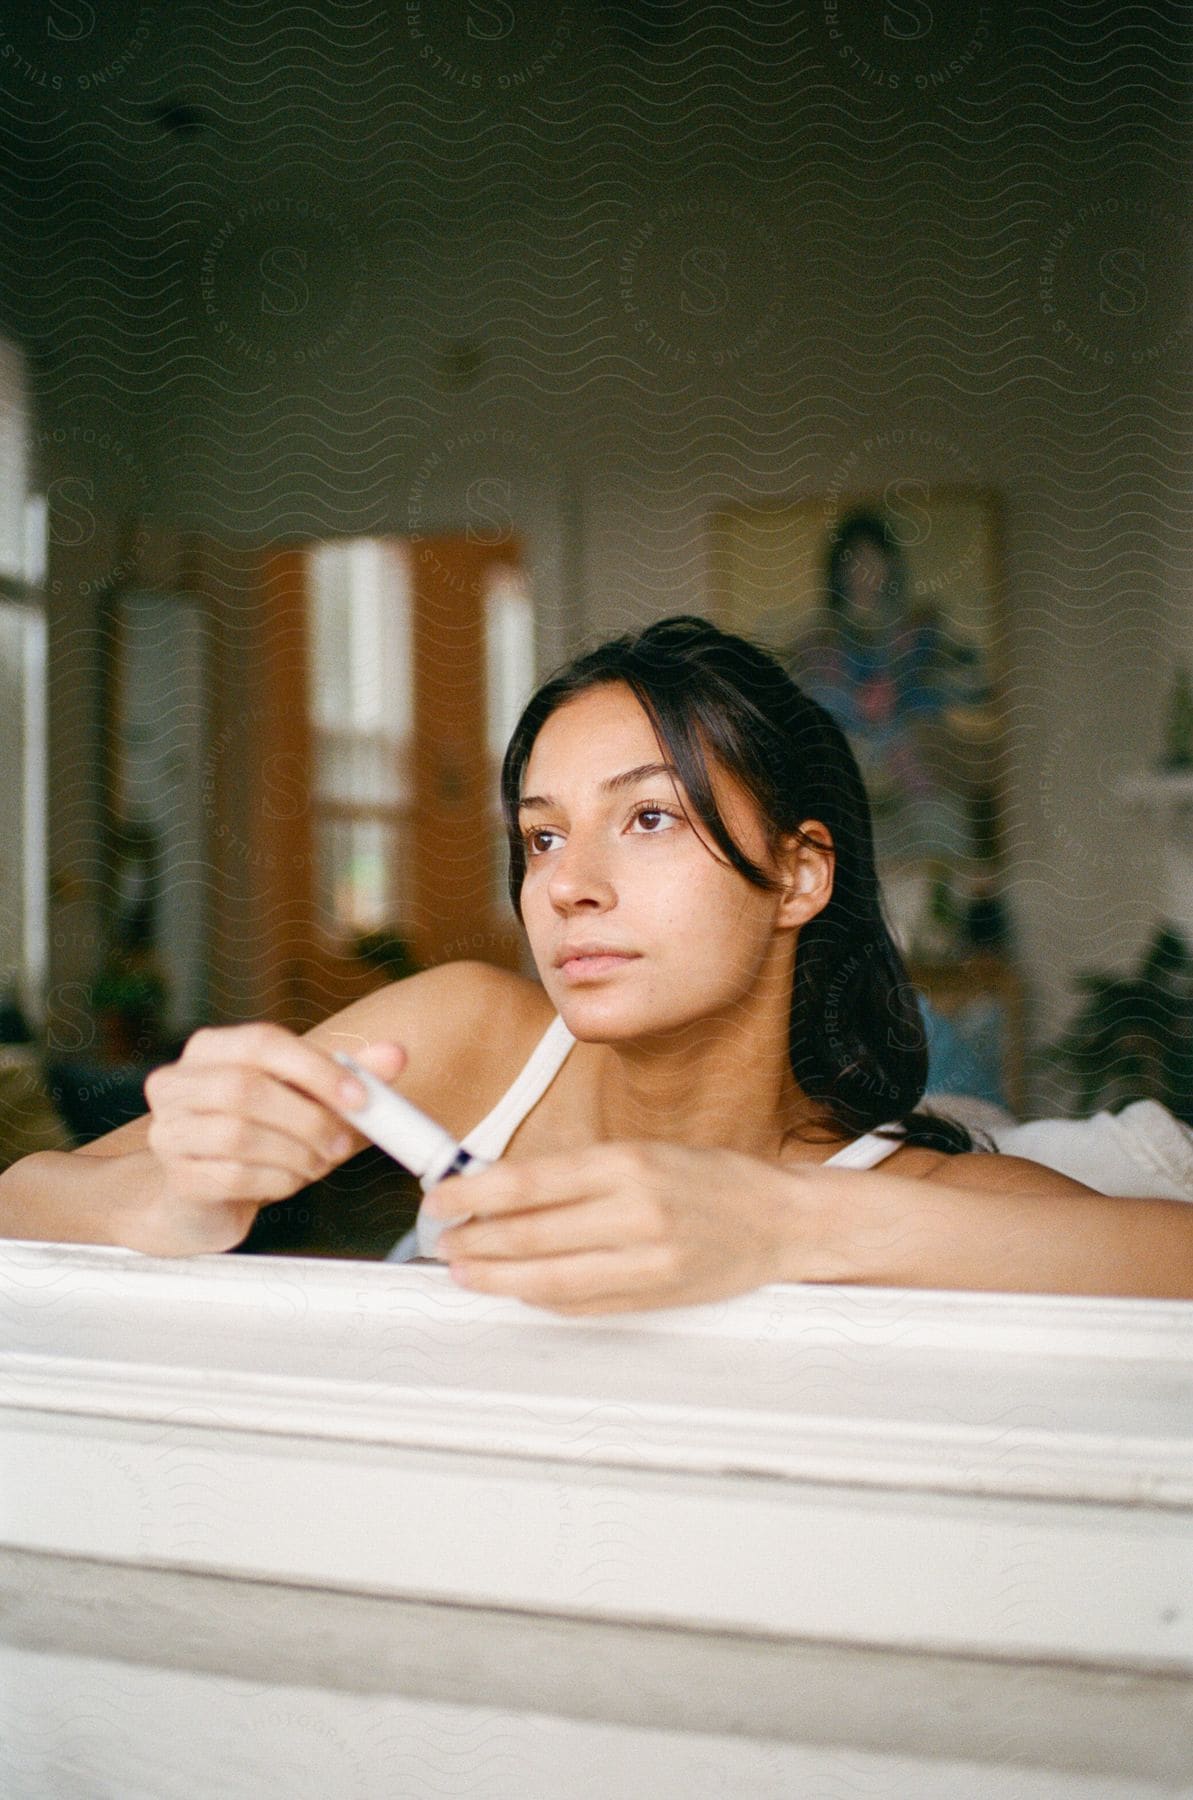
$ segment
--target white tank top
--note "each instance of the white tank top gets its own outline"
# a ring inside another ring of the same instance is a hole
[[[517,1127],[542,1098],[576,1041],[560,1016],[556,1015],[512,1084],[485,1117],[460,1141],[463,1148],[488,1161],[496,1161],[504,1152]],[[827,1158],[825,1164],[858,1170],[872,1168],[900,1148],[903,1139],[882,1136],[875,1131],[860,1137]],[[385,1260],[408,1261],[417,1255],[417,1232],[412,1228],[390,1251]]]

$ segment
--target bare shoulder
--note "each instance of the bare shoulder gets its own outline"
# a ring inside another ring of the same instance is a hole
[[[432,1031],[470,1037],[483,1021],[503,1016],[499,1009],[511,1009],[517,1015],[553,1010],[539,985],[514,972],[481,962],[464,960],[441,964],[383,986],[312,1028],[305,1036],[321,1046],[335,1038],[334,1048],[348,1048],[348,1038],[355,1036],[359,1042],[392,1037],[404,1042],[404,1034]]]
[[[380,988],[312,1028],[304,1038],[323,1052],[358,1051],[376,1041],[397,1041],[407,1051],[408,1062],[394,1086],[459,1136],[487,1111],[517,1072],[555,1013],[539,984],[512,972],[479,962],[462,961],[444,964]],[[147,1148],[148,1117],[142,1116],[75,1151],[74,1155],[101,1156],[138,1152]]]
[[[931,1165],[919,1171],[906,1170],[911,1174],[957,1187],[1009,1194],[1021,1193],[1044,1194],[1088,1193],[1095,1191],[1074,1179],[1048,1167],[1020,1157],[980,1151],[953,1155],[924,1151],[925,1157],[931,1158]]]
[[[555,1013],[541,986],[522,975],[475,960],[441,964],[379,989],[311,1029],[305,1037],[321,1049],[351,1051],[380,1040],[396,1041],[406,1050],[409,1062],[395,1086],[453,1129],[464,1129],[512,1080]]]

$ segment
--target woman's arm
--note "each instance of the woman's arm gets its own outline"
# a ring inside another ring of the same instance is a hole
[[[120,1228],[126,1225],[130,1197],[140,1194],[145,1211],[151,1212],[164,1191],[164,1169],[150,1153],[145,1150],[90,1158],[79,1152],[36,1152],[21,1159],[0,1176],[0,1237],[114,1245],[125,1241]]]
[[[244,1239],[260,1206],[287,1197],[355,1154],[367,1141],[336,1111],[346,1073],[331,1059],[334,1049],[347,1049],[425,1108],[438,1089],[454,1102],[474,1084],[476,1051],[494,1017],[510,1020],[519,977],[475,963],[443,966],[378,990],[300,1038],[278,1025],[254,1024],[197,1032],[178,1061],[153,1072],[145,1087],[151,1113],[72,1153],[43,1152],[24,1158],[0,1176],[0,1237],[119,1245],[156,1255],[185,1255],[231,1249]]]
[[[0,1236],[116,1245],[168,1257],[229,1250],[244,1240],[261,1205],[287,1198],[340,1163],[362,1142],[336,1109],[342,1085],[351,1079],[336,1063],[276,1024],[255,1024],[196,1032],[177,1063],[154,1070],[145,1082],[150,1118],[119,1129],[110,1139],[71,1153],[43,1153],[21,1160],[0,1178]],[[401,1066],[401,1052],[393,1045],[378,1045],[371,1059],[377,1074],[393,1077]]]
[[[1106,1198],[1053,1171],[1020,1159],[993,1155],[942,1157],[927,1176],[782,1166],[733,1152],[654,1142],[597,1144],[585,1150],[506,1164],[438,1187],[425,1203],[433,1218],[473,1217],[443,1232],[438,1249],[460,1284],[566,1313],[593,1314],[686,1305],[733,1296],[772,1282],[858,1283],[880,1286],[1193,1299],[1193,1205],[1163,1200]]]
[[[784,1280],[816,1280],[927,1288],[1193,1299],[1193,1204],[1168,1199],[1106,1197],[1059,1173],[1014,1156],[979,1154],[944,1158],[928,1177],[919,1179],[876,1171],[857,1176],[829,1168],[796,1173],[795,1180],[813,1188],[812,1211],[817,1215],[815,1273],[807,1273],[809,1247],[803,1226],[794,1228],[784,1258]]]

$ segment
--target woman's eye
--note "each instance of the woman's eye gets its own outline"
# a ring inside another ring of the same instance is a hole
[[[544,828],[540,828],[526,833],[524,840],[528,854],[533,855],[542,854],[545,850],[550,848],[550,843],[543,841],[555,839],[559,834]]]
[[[675,814],[659,806],[648,806],[638,809],[634,816],[634,823],[642,825],[647,834],[654,835],[669,828],[671,824],[678,822]]]

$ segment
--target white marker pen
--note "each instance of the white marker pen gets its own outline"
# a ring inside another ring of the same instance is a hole
[[[410,1102],[394,1092],[346,1053],[334,1052],[334,1059],[362,1084],[369,1098],[358,1109],[338,1108],[357,1129],[418,1177],[424,1192],[448,1176],[475,1174],[491,1165],[458,1144],[447,1131]],[[419,1255],[436,1258],[439,1235],[453,1225],[465,1222],[472,1214],[445,1220],[426,1218],[421,1208],[416,1223]]]

